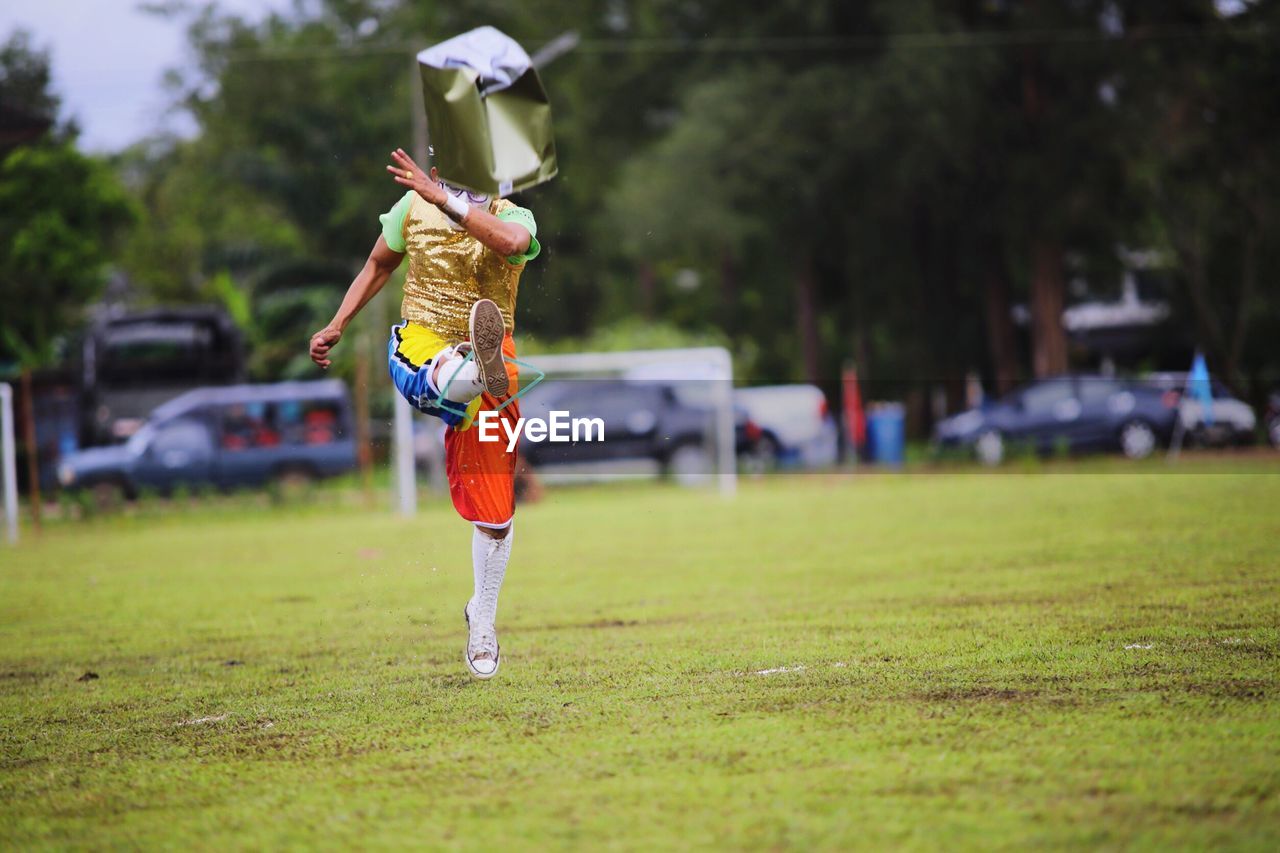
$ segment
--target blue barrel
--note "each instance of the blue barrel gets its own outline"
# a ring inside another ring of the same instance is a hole
[[[878,464],[896,467],[903,465],[905,444],[905,412],[903,404],[893,403],[880,403],[872,406],[867,417],[867,429],[871,461]]]

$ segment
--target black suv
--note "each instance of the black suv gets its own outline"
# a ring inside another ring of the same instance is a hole
[[[686,390],[675,383],[608,379],[585,379],[552,381],[533,391],[522,403],[522,416],[547,419],[551,411],[565,411],[571,419],[598,418],[603,424],[604,440],[565,443],[533,442],[522,437],[520,454],[537,468],[569,470],[570,466],[605,476],[624,476],[658,472],[680,481],[693,481],[716,470],[713,437],[715,409],[702,403],[701,383],[690,381]],[[739,411],[735,411],[735,456],[750,455],[759,439],[760,430]]]

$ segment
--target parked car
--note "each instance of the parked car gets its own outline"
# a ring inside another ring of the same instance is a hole
[[[758,455],[769,466],[806,468],[833,466],[838,460],[838,428],[822,391],[814,385],[793,384],[739,388],[735,390],[735,402],[761,430]]]
[[[1004,460],[1010,444],[1024,444],[1043,454],[1063,447],[1073,452],[1089,450],[1118,450],[1130,458],[1144,458],[1171,438],[1178,412],[1179,395],[1141,382],[1091,375],[1071,375],[1033,382],[994,402],[939,421],[934,432],[937,446],[970,448],[982,463],[993,466]]]
[[[601,475],[663,474],[685,483],[697,481],[715,470],[714,444],[709,440],[714,422],[714,409],[692,401],[673,382],[586,379],[550,381],[522,401],[522,416],[546,418],[551,410],[568,411],[572,418],[600,418],[604,425],[604,441],[565,443],[521,441],[520,452],[537,470],[574,470]],[[735,410],[735,456],[744,461],[755,453],[761,430],[741,411]]]
[[[83,343],[80,395],[81,437],[84,447],[121,443],[134,433],[154,409],[188,391],[199,388],[243,383],[246,357],[241,334],[226,311],[219,308],[194,306],[166,308],[102,316],[89,330]]]
[[[1185,392],[1188,380],[1187,372],[1163,372],[1150,374],[1145,381],[1163,391],[1173,391],[1179,395],[1179,411],[1183,428],[1190,441],[1207,446],[1222,446],[1250,444],[1256,440],[1257,419],[1252,407],[1234,396],[1224,384],[1214,377],[1209,378],[1212,397],[1212,424],[1205,423],[1201,402]]]
[[[1269,394],[1268,405],[1264,421],[1267,431],[1268,439],[1273,447],[1280,449],[1280,391],[1276,391]]]
[[[68,490],[91,489],[102,502],[137,495],[145,489],[167,494],[179,486],[228,488],[260,486],[274,481],[293,485],[349,471],[357,465],[351,408],[344,383],[337,380],[215,387],[192,390],[158,407],[125,444],[84,450],[65,457],[57,470],[60,484]]]

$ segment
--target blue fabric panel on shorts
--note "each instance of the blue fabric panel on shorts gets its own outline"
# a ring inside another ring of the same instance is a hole
[[[451,427],[456,426],[463,421],[463,414],[441,407],[439,392],[432,388],[428,380],[431,363],[430,359],[422,365],[413,365],[409,359],[398,352],[398,339],[396,331],[394,326],[388,345],[388,367],[391,378],[400,394],[418,411],[437,417]]]

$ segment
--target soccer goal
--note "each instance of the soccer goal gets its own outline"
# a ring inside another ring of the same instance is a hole
[[[732,496],[737,490],[736,430],[732,388],[733,370],[731,354],[721,346],[677,349],[536,355],[524,359],[536,370],[521,367],[521,384],[526,387],[542,372],[547,382],[570,379],[587,381],[616,379],[646,383],[660,383],[678,388],[692,398],[692,404],[709,412],[705,436],[715,471],[693,479],[716,487],[723,496]],[[413,418],[417,415],[397,394],[393,467],[396,477],[397,504],[401,513],[412,514],[416,508],[416,489]],[[538,392],[534,389],[527,400],[536,401]]]

